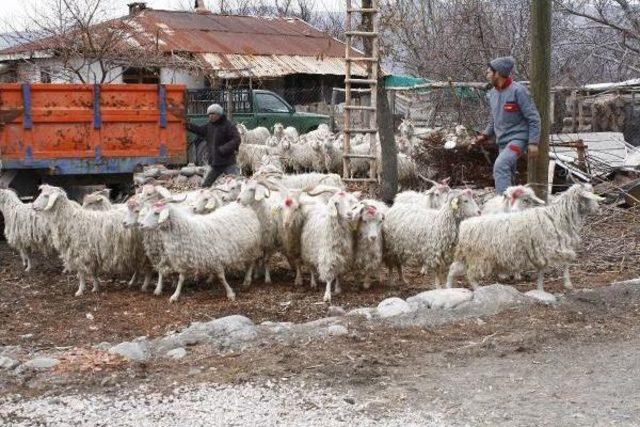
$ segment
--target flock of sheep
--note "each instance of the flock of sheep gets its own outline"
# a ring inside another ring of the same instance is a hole
[[[298,173],[306,172],[335,173],[342,174],[343,166],[344,135],[332,133],[327,125],[322,124],[315,130],[300,136],[294,127],[286,127],[278,123],[273,126],[273,135],[265,126],[248,130],[241,123],[238,127],[242,142],[239,149],[238,164],[246,175],[256,171],[264,163],[267,156],[271,162],[287,171]],[[419,139],[415,138],[413,123],[406,121],[399,127],[400,133],[396,138],[399,147],[398,160],[398,178],[400,185],[406,187],[416,182],[418,176],[415,163],[411,156],[412,149]],[[378,158],[373,163],[367,158],[354,158],[350,160],[350,177],[368,177],[371,171],[376,178],[380,173],[380,152],[379,141],[372,148],[368,137],[363,134],[355,134],[351,140],[351,153],[361,155],[374,155]]]
[[[76,296],[82,295],[89,279],[97,292],[100,277],[131,277],[130,286],[142,278],[142,291],[147,289],[154,275],[158,276],[154,294],[161,295],[166,277],[177,274],[177,286],[169,301],[177,301],[186,279],[216,279],[224,286],[228,300],[235,300],[235,292],[227,281],[227,272],[244,273],[243,287],[249,287],[258,270],[269,284],[271,259],[276,252],[284,255],[295,274],[295,285],[302,286],[304,272],[309,273],[311,287],[315,289],[318,279],[325,285],[324,302],[341,291],[340,279],[353,272],[367,289],[374,278],[382,281],[383,266],[396,270],[401,281],[403,266],[415,266],[436,274],[436,286],[453,286],[458,275],[464,274],[475,288],[481,279],[500,274],[518,274],[531,269],[538,272],[538,286],[542,290],[542,274],[551,266],[562,266],[575,259],[580,230],[586,216],[596,211],[600,199],[587,184],[575,184],[547,205],[526,186],[511,187],[506,194],[488,200],[481,210],[471,189],[451,189],[446,182],[438,182],[425,192],[406,191],[398,194],[391,208],[378,200],[362,199],[358,193],[347,191],[339,175],[315,172],[288,175],[268,154],[250,178],[223,176],[210,188],[175,194],[158,185],[145,185],[124,204],[112,204],[106,193],[98,192],[86,196],[82,205],[70,200],[61,188],[43,185],[39,196],[31,203],[23,203],[12,190],[0,189],[0,207],[5,219],[5,232],[9,245],[19,251],[27,271],[31,269],[30,252],[57,252],[66,271],[77,274],[79,284]],[[565,286],[572,286],[565,268]]]

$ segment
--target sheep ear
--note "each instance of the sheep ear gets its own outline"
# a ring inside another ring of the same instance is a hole
[[[52,192],[48,197],[48,202],[44,210],[50,210],[54,205],[56,201],[60,194],[57,192]]]
[[[265,187],[261,185],[257,185],[255,189],[255,199],[256,201],[260,201],[262,200],[270,195],[269,190]]]
[[[214,210],[217,206],[217,200],[215,197],[211,197],[207,203],[206,202],[205,208],[209,210]]]
[[[451,200],[451,208],[455,211],[457,211],[459,208],[459,199],[460,198],[456,197]]]
[[[338,215],[337,205],[335,201],[331,201],[330,203],[329,201],[329,215],[332,217],[337,217]]]
[[[165,222],[169,217],[169,210],[170,209],[166,208],[160,211],[158,219],[158,223],[161,224]]]

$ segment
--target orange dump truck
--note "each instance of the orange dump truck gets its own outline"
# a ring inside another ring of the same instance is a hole
[[[177,165],[186,163],[185,89],[183,85],[111,84],[100,85],[84,84],[18,84],[0,84],[0,185],[15,188],[21,196],[35,195],[39,184],[46,182],[58,185],[81,185],[104,184],[114,187],[131,185],[134,172],[140,170],[143,165],[160,163]]]

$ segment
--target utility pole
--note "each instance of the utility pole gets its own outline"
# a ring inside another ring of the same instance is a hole
[[[550,112],[550,99],[551,93],[550,79],[551,43],[552,0],[531,0],[532,29],[531,34],[531,48],[532,54],[531,67],[532,71],[531,80],[532,95],[541,117],[541,132],[538,157],[534,159],[529,155],[528,162],[528,181],[534,188],[538,196],[545,200],[547,199],[549,154]]]

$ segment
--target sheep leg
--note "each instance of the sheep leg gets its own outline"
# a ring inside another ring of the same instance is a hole
[[[565,266],[563,270],[563,283],[565,288],[568,289],[573,289],[573,286],[571,281],[570,274],[568,266]]]
[[[179,297],[181,293],[182,287],[185,280],[185,276],[184,273],[180,273],[179,276],[178,282],[174,294],[170,297],[169,301],[172,302],[176,302]]]
[[[334,295],[337,295],[341,293],[342,292],[339,280],[337,277],[334,282]]]
[[[538,270],[537,275],[537,289],[541,291],[544,291],[543,284],[544,274],[544,270]]]
[[[465,271],[465,267],[463,263],[455,261],[457,262],[452,263],[449,269],[449,272],[447,276],[446,288],[452,288],[456,277],[461,276]]]
[[[230,301],[235,301],[235,294],[233,290],[228,283],[226,279],[224,269],[220,268],[216,272],[218,278],[223,285],[225,289],[227,298]]]
[[[331,301],[331,281],[330,280],[326,282],[325,294],[324,292],[324,294],[323,301],[326,302],[330,303]]]
[[[310,274],[311,276],[310,281],[310,285],[312,289],[315,289],[317,287],[317,283],[315,279],[315,275],[313,271],[312,270]]]
[[[86,284],[85,275],[83,272],[78,272],[78,274],[79,286],[77,291],[74,296],[82,296],[86,288]]]
[[[362,286],[365,290],[370,288],[369,272],[368,270],[364,272],[364,277]]]
[[[21,258],[22,266],[25,267],[26,267],[26,252],[23,250],[19,250],[19,254]]]
[[[157,295],[161,295],[163,287],[163,275],[160,271],[158,274],[158,280],[154,291],[154,295],[159,296]]]
[[[252,263],[248,268],[245,273],[244,282],[243,280],[242,287],[244,288],[249,288],[252,282],[254,265]]]
[[[137,278],[137,272],[138,271],[134,272],[129,282],[128,281],[128,286],[130,287],[134,285]]]
[[[92,276],[92,284],[93,282],[92,292],[97,293],[99,290],[99,282],[96,276]]]
[[[302,270],[299,264],[297,264],[295,265],[296,273],[294,284],[296,286],[302,286],[303,284],[303,279]]]
[[[268,265],[267,260],[265,260],[264,267],[264,283],[267,284],[271,284],[272,282]]]
[[[30,272],[32,267],[31,261],[30,257],[28,253],[25,253],[26,263],[26,267],[25,272]]]
[[[396,265],[398,274],[398,279],[400,282],[400,284],[408,285],[408,281],[406,279],[403,274],[402,265],[400,264],[398,264]]]
[[[146,292],[149,284],[150,284],[152,277],[152,273],[149,272],[145,274],[145,276],[141,289],[142,292]]]

